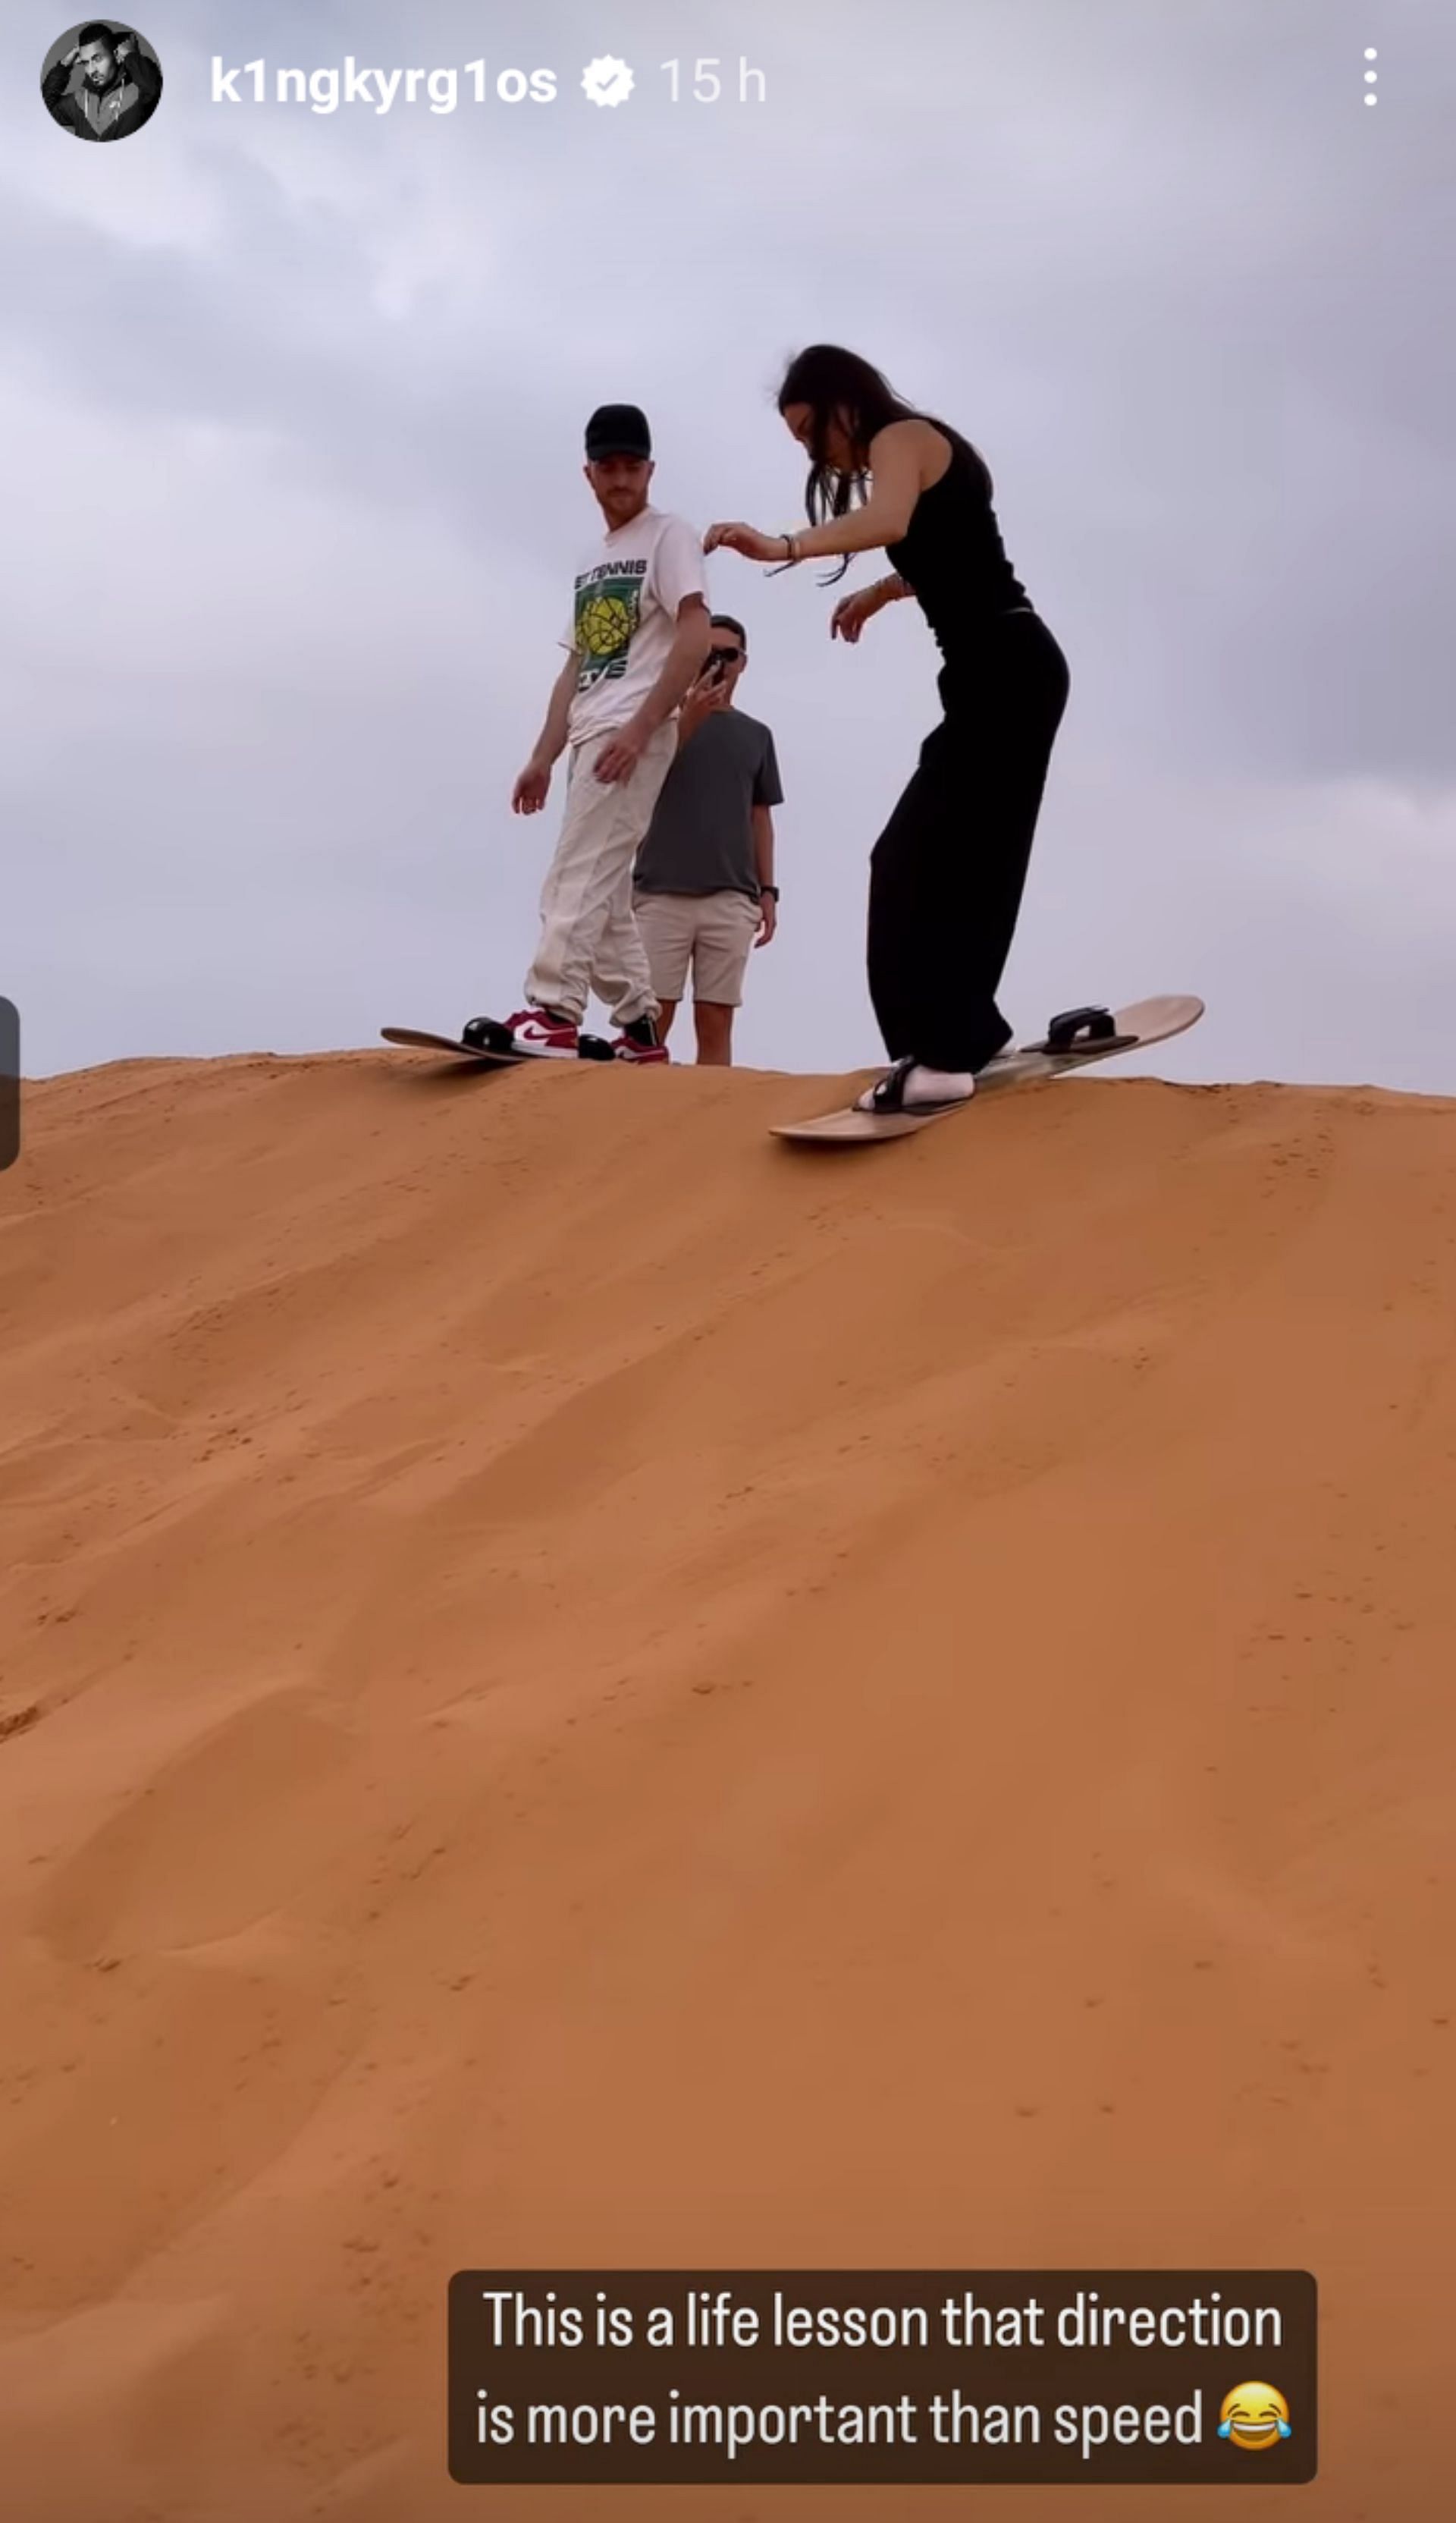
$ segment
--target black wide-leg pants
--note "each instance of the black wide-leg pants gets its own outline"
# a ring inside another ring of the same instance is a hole
[[[869,992],[888,1055],[951,1071],[976,1071],[1005,1047],[1012,1033],[995,1001],[1017,919],[1053,747],[1071,688],[1068,664],[1051,631],[1030,609],[1007,613],[978,631],[944,668],[937,682],[945,716],[921,746],[918,766],[871,853],[868,951]]]

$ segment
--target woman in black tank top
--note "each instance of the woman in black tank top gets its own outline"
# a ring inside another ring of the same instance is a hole
[[[778,410],[811,458],[808,534],[769,536],[743,524],[714,525],[704,543],[779,564],[841,555],[884,549],[892,574],[839,601],[829,628],[850,643],[888,601],[916,598],[940,648],[942,721],[923,741],[916,770],[871,852],[868,950],[869,991],[892,1068],[861,1103],[876,1111],[922,1110],[964,1099],[980,1071],[1012,1039],[996,998],[1011,943],[1055,738],[1070,691],[1067,662],[1009,563],[994,511],[992,476],[975,449],[956,431],[906,405],[869,362],[833,345],[805,350],[791,363],[778,394]]]

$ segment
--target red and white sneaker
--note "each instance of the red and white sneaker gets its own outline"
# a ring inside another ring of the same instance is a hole
[[[529,1008],[512,1015],[506,1022],[513,1051],[536,1056],[576,1060],[580,1055],[580,1028],[576,1023],[548,1010]]]
[[[655,1023],[651,1019],[643,1018],[626,1026],[621,1034],[613,1040],[612,1049],[615,1058],[635,1063],[667,1063],[671,1058],[667,1046],[658,1041]]]

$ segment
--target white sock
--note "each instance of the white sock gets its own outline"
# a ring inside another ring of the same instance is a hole
[[[946,1072],[917,1064],[907,1076],[904,1101],[908,1107],[924,1103],[937,1103],[968,1099],[974,1091],[975,1079],[973,1072]]]
[[[907,1111],[970,1099],[975,1089],[974,1072],[946,1072],[917,1064],[907,1072],[903,1092],[903,1107]],[[872,1088],[858,1100],[858,1110],[873,1111]]]

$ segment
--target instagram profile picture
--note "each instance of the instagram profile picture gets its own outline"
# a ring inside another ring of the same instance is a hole
[[[54,122],[77,139],[112,142],[131,136],[150,120],[162,97],[163,73],[154,50],[143,35],[119,21],[94,19],[78,22],[52,45],[42,66],[41,98]]]

